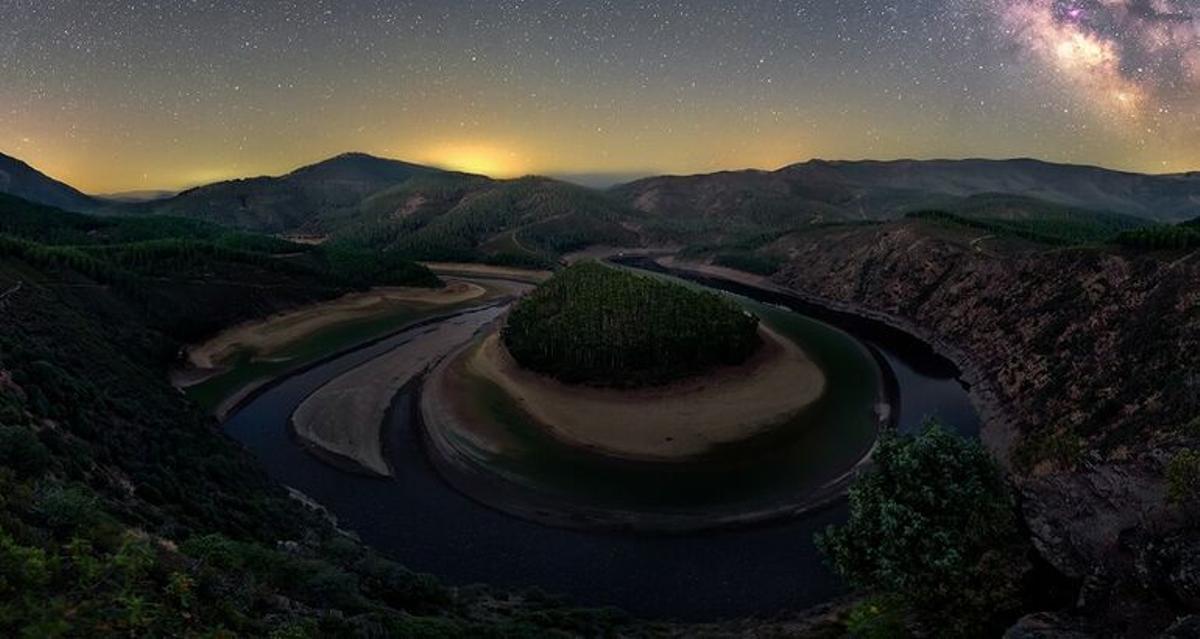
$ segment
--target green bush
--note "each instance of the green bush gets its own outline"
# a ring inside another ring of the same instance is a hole
[[[843,526],[831,527],[816,540],[836,570],[858,589],[881,594],[908,607],[938,636],[995,636],[1019,607],[1019,582],[1029,566],[1017,528],[1015,508],[1002,475],[979,443],[959,438],[933,423],[917,436],[886,435],[881,438],[870,469],[850,489],[850,520]]]
[[[903,604],[899,603],[888,597],[871,597],[853,606],[845,622],[846,628],[850,636],[856,639],[898,639],[911,636],[905,625]]]
[[[516,306],[502,332],[504,344],[520,365],[566,382],[616,386],[630,386],[664,383],[718,366],[742,363],[759,347],[758,320],[724,297],[593,263],[583,263],[559,272]]]
[[[95,495],[82,487],[47,484],[40,487],[36,500],[35,510],[51,528],[58,528],[71,530],[96,524],[102,519],[102,512],[99,501]]]
[[[52,460],[50,452],[38,439],[34,433],[26,427],[0,425],[0,466],[6,466],[17,472],[19,476],[32,477],[38,477],[49,468]]]
[[[1166,473],[1169,500],[1175,505],[1186,508],[1194,508],[1200,505],[1200,452],[1190,449],[1185,449],[1174,456],[1168,465]]]

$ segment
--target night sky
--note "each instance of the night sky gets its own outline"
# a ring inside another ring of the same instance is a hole
[[[349,149],[502,176],[530,173],[677,173],[748,167],[773,168],[812,158],[1032,157],[1153,172],[1200,170],[1200,0],[857,0],[629,2],[537,1],[208,1],[0,0],[0,149],[93,193],[182,186],[230,177],[281,172]]]

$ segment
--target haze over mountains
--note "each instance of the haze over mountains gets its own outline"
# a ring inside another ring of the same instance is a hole
[[[489,193],[517,211],[505,218],[507,230],[514,222],[535,223],[578,212],[564,208],[545,211],[544,204],[557,200],[588,201],[608,221],[621,220],[627,228],[652,223],[732,219],[775,226],[834,221],[892,219],[920,209],[940,209],[968,215],[1021,218],[1041,214],[1070,215],[1074,211],[1117,214],[1158,222],[1178,222],[1200,217],[1200,173],[1165,175],[1132,174],[1093,167],[1053,164],[1035,160],[811,161],[772,171],[731,171],[703,175],[653,177],[619,185],[600,193],[549,178],[498,180],[350,152],[278,177],[257,177],[220,182],[187,190],[169,198],[144,201],[99,200],[46,176],[21,161],[0,154],[0,191],[33,201],[75,211],[100,211],[107,214],[169,215],[209,221],[258,232],[327,234],[385,223],[411,231],[447,213],[475,206],[496,206],[479,197]]]

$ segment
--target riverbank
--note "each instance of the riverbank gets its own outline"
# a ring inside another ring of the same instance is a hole
[[[488,292],[483,286],[463,280],[450,280],[445,287],[437,289],[407,288],[376,288],[360,293],[352,293],[332,301],[316,304],[235,326],[202,343],[187,347],[184,352],[187,362],[197,373],[219,374],[220,368],[241,351],[250,351],[261,357],[270,357],[284,347],[327,327],[380,314],[387,306],[398,303],[407,303],[440,307],[456,304],[480,298]],[[177,384],[184,387],[203,382],[207,378],[202,377]]]
[[[422,264],[436,274],[441,275],[464,277],[478,277],[504,279],[514,281],[537,284],[551,277],[554,272],[547,270],[537,270],[489,265],[480,263],[440,262],[423,262]]]
[[[616,605],[638,616],[706,621],[750,616],[772,618],[834,598],[843,591],[812,543],[813,534],[845,518],[842,496],[848,478],[789,512],[766,513],[772,525],[755,525],[743,520],[705,527],[701,534],[683,525],[663,534],[623,534],[629,531],[647,532],[655,528],[598,524],[580,519],[551,520],[558,511],[502,514],[486,491],[512,491],[492,473],[466,478],[473,486],[461,485],[453,468],[432,468],[444,458],[432,453],[419,413],[431,389],[407,386],[393,404],[384,450],[394,474],[389,482],[346,472],[314,456],[289,432],[288,421],[298,404],[330,380],[420,334],[414,329],[373,347],[357,350],[285,379],[248,401],[226,424],[229,433],[255,453],[271,476],[312,496],[336,515],[343,526],[414,570],[433,573],[454,584],[488,583],[511,588],[535,587],[593,605]],[[888,352],[885,357],[909,363],[897,366],[899,396],[926,398],[925,406],[968,405],[962,389],[926,351]],[[919,428],[920,418],[903,411],[897,427],[906,432]],[[635,485],[657,490],[677,472],[669,472],[660,483],[655,478]],[[587,466],[568,466],[578,482],[592,475]],[[816,460],[828,457],[827,448],[806,445]],[[695,591],[695,583],[720,585]],[[568,568],[586,564],[586,572]],[[738,486],[720,482],[726,491]],[[830,353],[838,362],[847,358]]]
[[[765,326],[759,329],[764,344],[750,360],[739,366],[723,367],[706,374],[661,387],[642,389],[606,389],[564,384],[520,367],[503,346],[496,332],[486,337],[478,348],[472,350],[463,364],[469,372],[495,383],[529,416],[566,445],[624,459],[673,462],[702,456],[718,446],[742,441],[789,422],[791,418],[818,399],[825,390],[826,377],[799,346]],[[451,404],[465,406],[469,398],[459,398]]]
[[[807,304],[840,314],[864,318],[913,337],[925,343],[935,352],[954,364],[981,421],[980,438],[998,461],[1006,466],[1011,466],[1011,453],[1018,436],[1014,420],[1007,412],[1000,394],[979,366],[967,352],[940,336],[904,318],[856,304],[817,295],[781,285],[766,277],[700,262],[685,261],[671,256],[653,260],[656,266],[686,277],[723,280],[760,291],[792,297]]]
[[[387,463],[383,445],[382,429],[389,409],[396,394],[461,344],[470,340],[478,328],[476,323],[448,319],[425,330],[417,337],[370,361],[330,381],[305,399],[291,417],[292,428],[301,441],[324,452],[352,462],[378,476],[392,476],[392,470]]]
[[[171,382],[222,420],[236,407],[268,383],[324,358],[393,333],[419,321],[514,295],[528,287],[526,283],[480,277],[449,279],[444,289],[377,289],[302,308],[232,328],[203,343],[189,347],[185,365],[172,370]],[[190,361],[211,365],[207,368],[198,367]]]

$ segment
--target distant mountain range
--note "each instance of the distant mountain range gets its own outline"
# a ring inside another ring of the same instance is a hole
[[[790,166],[776,171],[741,171],[692,176],[669,176],[649,178],[617,187],[613,190],[636,208],[648,213],[676,217],[736,216],[750,218],[800,216],[815,220],[888,219],[918,209],[953,207],[969,197],[1006,195],[1065,207],[1121,214],[1161,222],[1176,222],[1200,216],[1200,173],[1155,176],[1121,172],[1092,167],[1055,164],[1020,158],[1016,160],[969,160],[828,162],[818,160]]]
[[[136,203],[167,199],[173,197],[180,192],[177,190],[139,190],[101,194],[95,197],[112,202],[131,203]]]
[[[322,235],[355,235],[384,245],[436,247],[423,253],[447,256],[483,246],[507,253],[551,253],[581,243],[585,233],[598,233],[601,241],[625,240],[635,231],[652,240],[685,242],[700,237],[729,237],[734,226],[741,235],[801,227],[815,223],[892,219],[914,211],[934,209],[970,217],[1008,219],[1116,216],[1174,223],[1200,217],[1200,173],[1155,176],[1028,160],[976,160],[808,162],[773,171],[732,171],[704,175],[651,177],[598,191],[548,178],[498,180],[350,152],[278,177],[259,177],[219,182],[161,198],[155,193],[104,199],[88,196],[10,157],[0,155],[0,191],[69,210],[131,215],[164,215],[205,220],[249,231]]]
[[[85,194],[66,184],[49,177],[20,160],[0,153],[0,192],[22,198],[30,201],[75,211],[84,211],[94,209],[102,205],[101,201]]]

